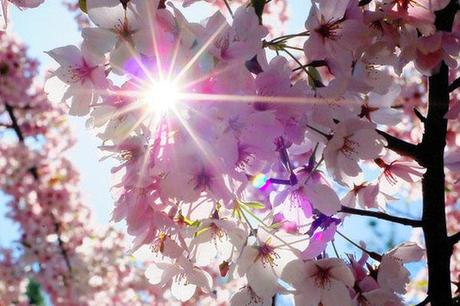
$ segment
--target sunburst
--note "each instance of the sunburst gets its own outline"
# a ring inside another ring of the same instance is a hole
[[[246,104],[253,102],[273,103],[277,104],[286,103],[302,104],[316,102],[318,98],[283,96],[267,96],[235,94],[217,94],[202,92],[194,89],[202,82],[210,78],[214,78],[230,70],[233,64],[214,69],[210,72],[204,73],[199,77],[190,77],[190,72],[199,65],[199,60],[209,49],[226,29],[227,23],[225,22],[202,44],[186,63],[178,60],[182,48],[181,43],[181,38],[190,33],[184,34],[180,31],[176,34],[176,44],[169,54],[162,55],[160,51],[161,43],[154,30],[155,16],[149,14],[149,27],[151,31],[152,48],[156,65],[155,72],[148,67],[133,46],[128,47],[131,54],[131,60],[135,62],[142,72],[142,77],[132,75],[132,80],[136,87],[127,90],[123,90],[112,93],[125,96],[136,101],[120,108],[111,116],[118,116],[131,112],[142,112],[132,130],[136,130],[141,126],[149,128],[153,134],[163,133],[164,129],[170,129],[170,122],[179,123],[189,135],[204,158],[215,167],[219,164],[218,157],[213,155],[208,143],[201,138],[187,121],[188,116],[183,115],[187,113],[194,115],[206,115],[197,112],[193,106],[208,101],[214,103],[240,102]],[[149,154],[145,154],[141,172],[142,176],[148,163]],[[182,67],[176,67],[180,61]]]

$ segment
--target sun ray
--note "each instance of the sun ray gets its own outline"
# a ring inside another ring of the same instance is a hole
[[[177,58],[178,58],[179,52],[181,45],[181,41],[183,33],[181,30],[177,38],[177,42],[174,48],[170,65],[169,66],[167,80],[171,79],[172,74],[174,70]]]
[[[223,173],[225,173],[221,171],[224,171],[217,161],[216,157],[209,153],[213,151],[207,149],[206,146],[201,140],[195,133],[192,128],[179,112],[175,111],[174,112],[174,113],[178,119],[181,124],[185,129],[191,138],[197,146],[197,147],[202,153],[205,158],[209,163],[215,171],[216,170],[220,171]]]
[[[216,94],[189,93],[182,93],[179,95],[179,99],[192,100],[209,101],[232,102],[255,102],[278,103],[291,103],[295,104],[314,103],[320,102],[325,100],[323,98],[305,97],[274,96],[245,95]]]
[[[214,77],[218,76],[223,73],[232,69],[233,68],[231,65],[227,65],[225,66],[220,68],[216,70],[212,70],[211,72],[204,74],[200,77],[196,79],[194,79],[189,82],[184,83],[183,88],[186,89],[194,86],[195,85],[200,83],[210,78],[210,77]]]
[[[219,27],[208,39],[203,45],[194,55],[192,58],[182,69],[176,76],[174,79],[175,82],[179,82],[183,76],[195,63],[199,58],[208,48],[210,44],[214,42],[214,41],[217,37],[228,25],[225,21]]]
[[[160,79],[164,79],[160,52],[159,50],[157,38],[155,30],[157,28],[154,24],[153,22],[155,18],[152,14],[150,9],[147,9],[148,18],[147,19],[148,24],[148,28],[152,30],[150,32],[153,46],[154,55],[156,59],[156,62]]]

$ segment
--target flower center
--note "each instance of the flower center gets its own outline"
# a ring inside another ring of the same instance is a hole
[[[394,175],[391,169],[393,163],[388,164],[383,161],[382,159],[378,158],[374,160],[377,165],[381,168],[383,169],[383,173],[388,182],[392,185],[394,185],[397,183],[397,179]]]
[[[355,185],[354,183],[353,191],[356,196],[360,191],[366,187],[366,185],[365,184]]]
[[[366,118],[370,121],[371,121],[370,114],[373,112],[378,110],[379,108],[369,106],[367,103],[366,103],[361,106],[361,113],[359,115],[360,119],[361,118],[365,117]]]
[[[85,60],[83,60],[83,62],[81,66],[74,66],[70,65],[68,69],[68,73],[70,77],[70,82],[76,82],[80,81],[83,83],[86,79],[90,78],[92,71],[97,67],[95,66],[91,67],[87,64]]]
[[[395,2],[397,3],[398,7],[403,8],[405,10],[407,10],[409,6],[415,7],[413,6],[417,5],[417,1],[415,0],[396,0]]]
[[[236,163],[237,167],[242,170],[244,170],[254,156],[253,154],[249,152],[249,146],[245,145],[238,144],[238,159]]]
[[[158,253],[158,252],[163,253],[165,245],[165,242],[167,238],[168,237],[166,233],[162,232],[161,231],[158,235],[158,236],[154,241],[151,246],[152,251]]]
[[[204,168],[197,174],[196,174],[192,180],[194,181],[194,190],[203,192],[211,188],[210,186],[212,179],[212,175],[208,174]]]
[[[356,147],[359,147],[359,144],[355,141],[351,139],[351,136],[346,136],[348,137],[344,137],[344,142],[342,147],[340,150],[346,157],[351,158],[354,153],[356,153]]]
[[[325,287],[329,285],[330,281],[330,268],[323,268],[319,266],[317,266],[317,268],[318,270],[314,276],[315,282],[317,286],[324,289]]]
[[[320,27],[314,30],[324,39],[336,40],[336,39],[340,38],[340,37],[337,32],[340,28],[340,20],[331,20],[327,22],[324,22],[324,20],[322,16],[322,21]]]
[[[219,227],[214,223],[211,223],[209,227],[212,232],[214,238],[220,239],[225,236],[225,232]]]
[[[265,267],[266,263],[273,267],[277,265],[275,261],[281,257],[275,252],[275,248],[269,244],[270,238],[258,248],[259,252],[255,260],[256,261],[260,259],[264,267]]]
[[[132,35],[136,33],[136,31],[130,28],[127,18],[125,16],[124,20],[118,20],[118,23],[113,26],[112,32],[116,34],[120,40],[123,40],[132,44],[133,44],[132,37]]]

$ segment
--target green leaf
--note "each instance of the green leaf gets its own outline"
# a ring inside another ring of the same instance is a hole
[[[79,0],[79,6],[81,10],[85,13],[87,13],[87,1],[85,0]]]
[[[194,227],[199,227],[201,224],[202,223],[198,220],[193,221],[190,225],[189,223],[189,226]]]
[[[31,278],[27,286],[26,293],[27,296],[30,304],[32,305],[39,306],[45,306],[45,303],[44,298],[41,291],[41,286],[38,282]]]
[[[318,71],[315,67],[310,67],[310,65],[307,69],[309,73],[308,80],[309,84],[312,88],[316,88],[318,87],[318,83],[321,83],[321,76]]]
[[[251,3],[255,10],[255,12],[259,19],[259,23],[262,24],[262,16],[266,2],[266,0],[251,0]]]
[[[250,208],[255,209],[264,209],[265,207],[266,206],[262,203],[254,201],[250,201],[252,202],[243,202],[244,205]]]

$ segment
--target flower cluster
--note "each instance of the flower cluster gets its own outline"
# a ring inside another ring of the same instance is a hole
[[[413,191],[432,161],[411,152],[415,146],[401,139],[419,143],[423,133],[426,88],[419,80],[450,68],[452,91],[458,88],[457,69],[460,50],[460,18],[451,19],[453,24],[440,30],[437,16],[447,8],[459,9],[456,1],[404,0],[312,0],[303,32],[278,36],[276,27],[270,27],[263,12],[273,10],[281,1],[251,1],[250,5],[230,6],[227,1],[208,1],[222,8],[200,23],[188,22],[185,9],[165,1],[135,0],[87,0],[84,8],[92,25],[82,28],[82,44],[59,47],[47,52],[59,65],[51,74],[45,88],[49,99],[61,102],[71,115],[88,117],[87,126],[97,131],[102,143],[99,149],[120,162],[112,169],[115,179],[113,221],[126,220],[128,233],[134,237],[132,251],[148,249],[150,263],[144,274],[154,288],[162,288],[180,302],[196,301],[218,296],[217,285],[230,280],[240,286],[229,302],[234,305],[268,305],[276,295],[291,293],[299,305],[401,305],[409,278],[405,263],[422,260],[425,251],[415,243],[404,243],[381,255],[355,244],[366,253],[360,260],[331,258],[325,248],[334,242],[336,231],[351,214],[364,214],[419,227],[420,221],[394,217],[383,212],[389,203],[407,191],[408,197],[415,198]],[[448,171],[448,219],[457,219],[458,163],[458,115],[458,97],[455,93],[446,117],[450,119],[446,160]],[[55,176],[35,164],[16,177],[29,173],[51,180]],[[34,200],[50,187],[41,184]],[[183,1],[184,8],[199,1]],[[16,173],[13,166],[10,162],[7,169]],[[228,19],[222,12],[229,10]],[[453,224],[449,230],[458,231]]]
[[[29,305],[30,300],[26,297],[26,287],[30,279],[38,282],[50,298],[54,305],[142,305],[154,302],[161,305],[163,298],[161,294],[152,289],[144,277],[143,262],[137,262],[126,255],[127,239],[123,234],[111,227],[98,227],[92,219],[90,210],[82,201],[78,187],[79,175],[71,162],[64,157],[65,151],[74,143],[61,106],[49,103],[42,89],[30,87],[37,74],[36,62],[27,58],[25,47],[14,40],[10,35],[0,32],[0,66],[4,68],[0,77],[2,92],[0,100],[1,125],[2,129],[0,149],[0,187],[7,203],[7,216],[20,226],[20,235],[10,249],[2,249],[0,255],[0,304],[5,305]]]

